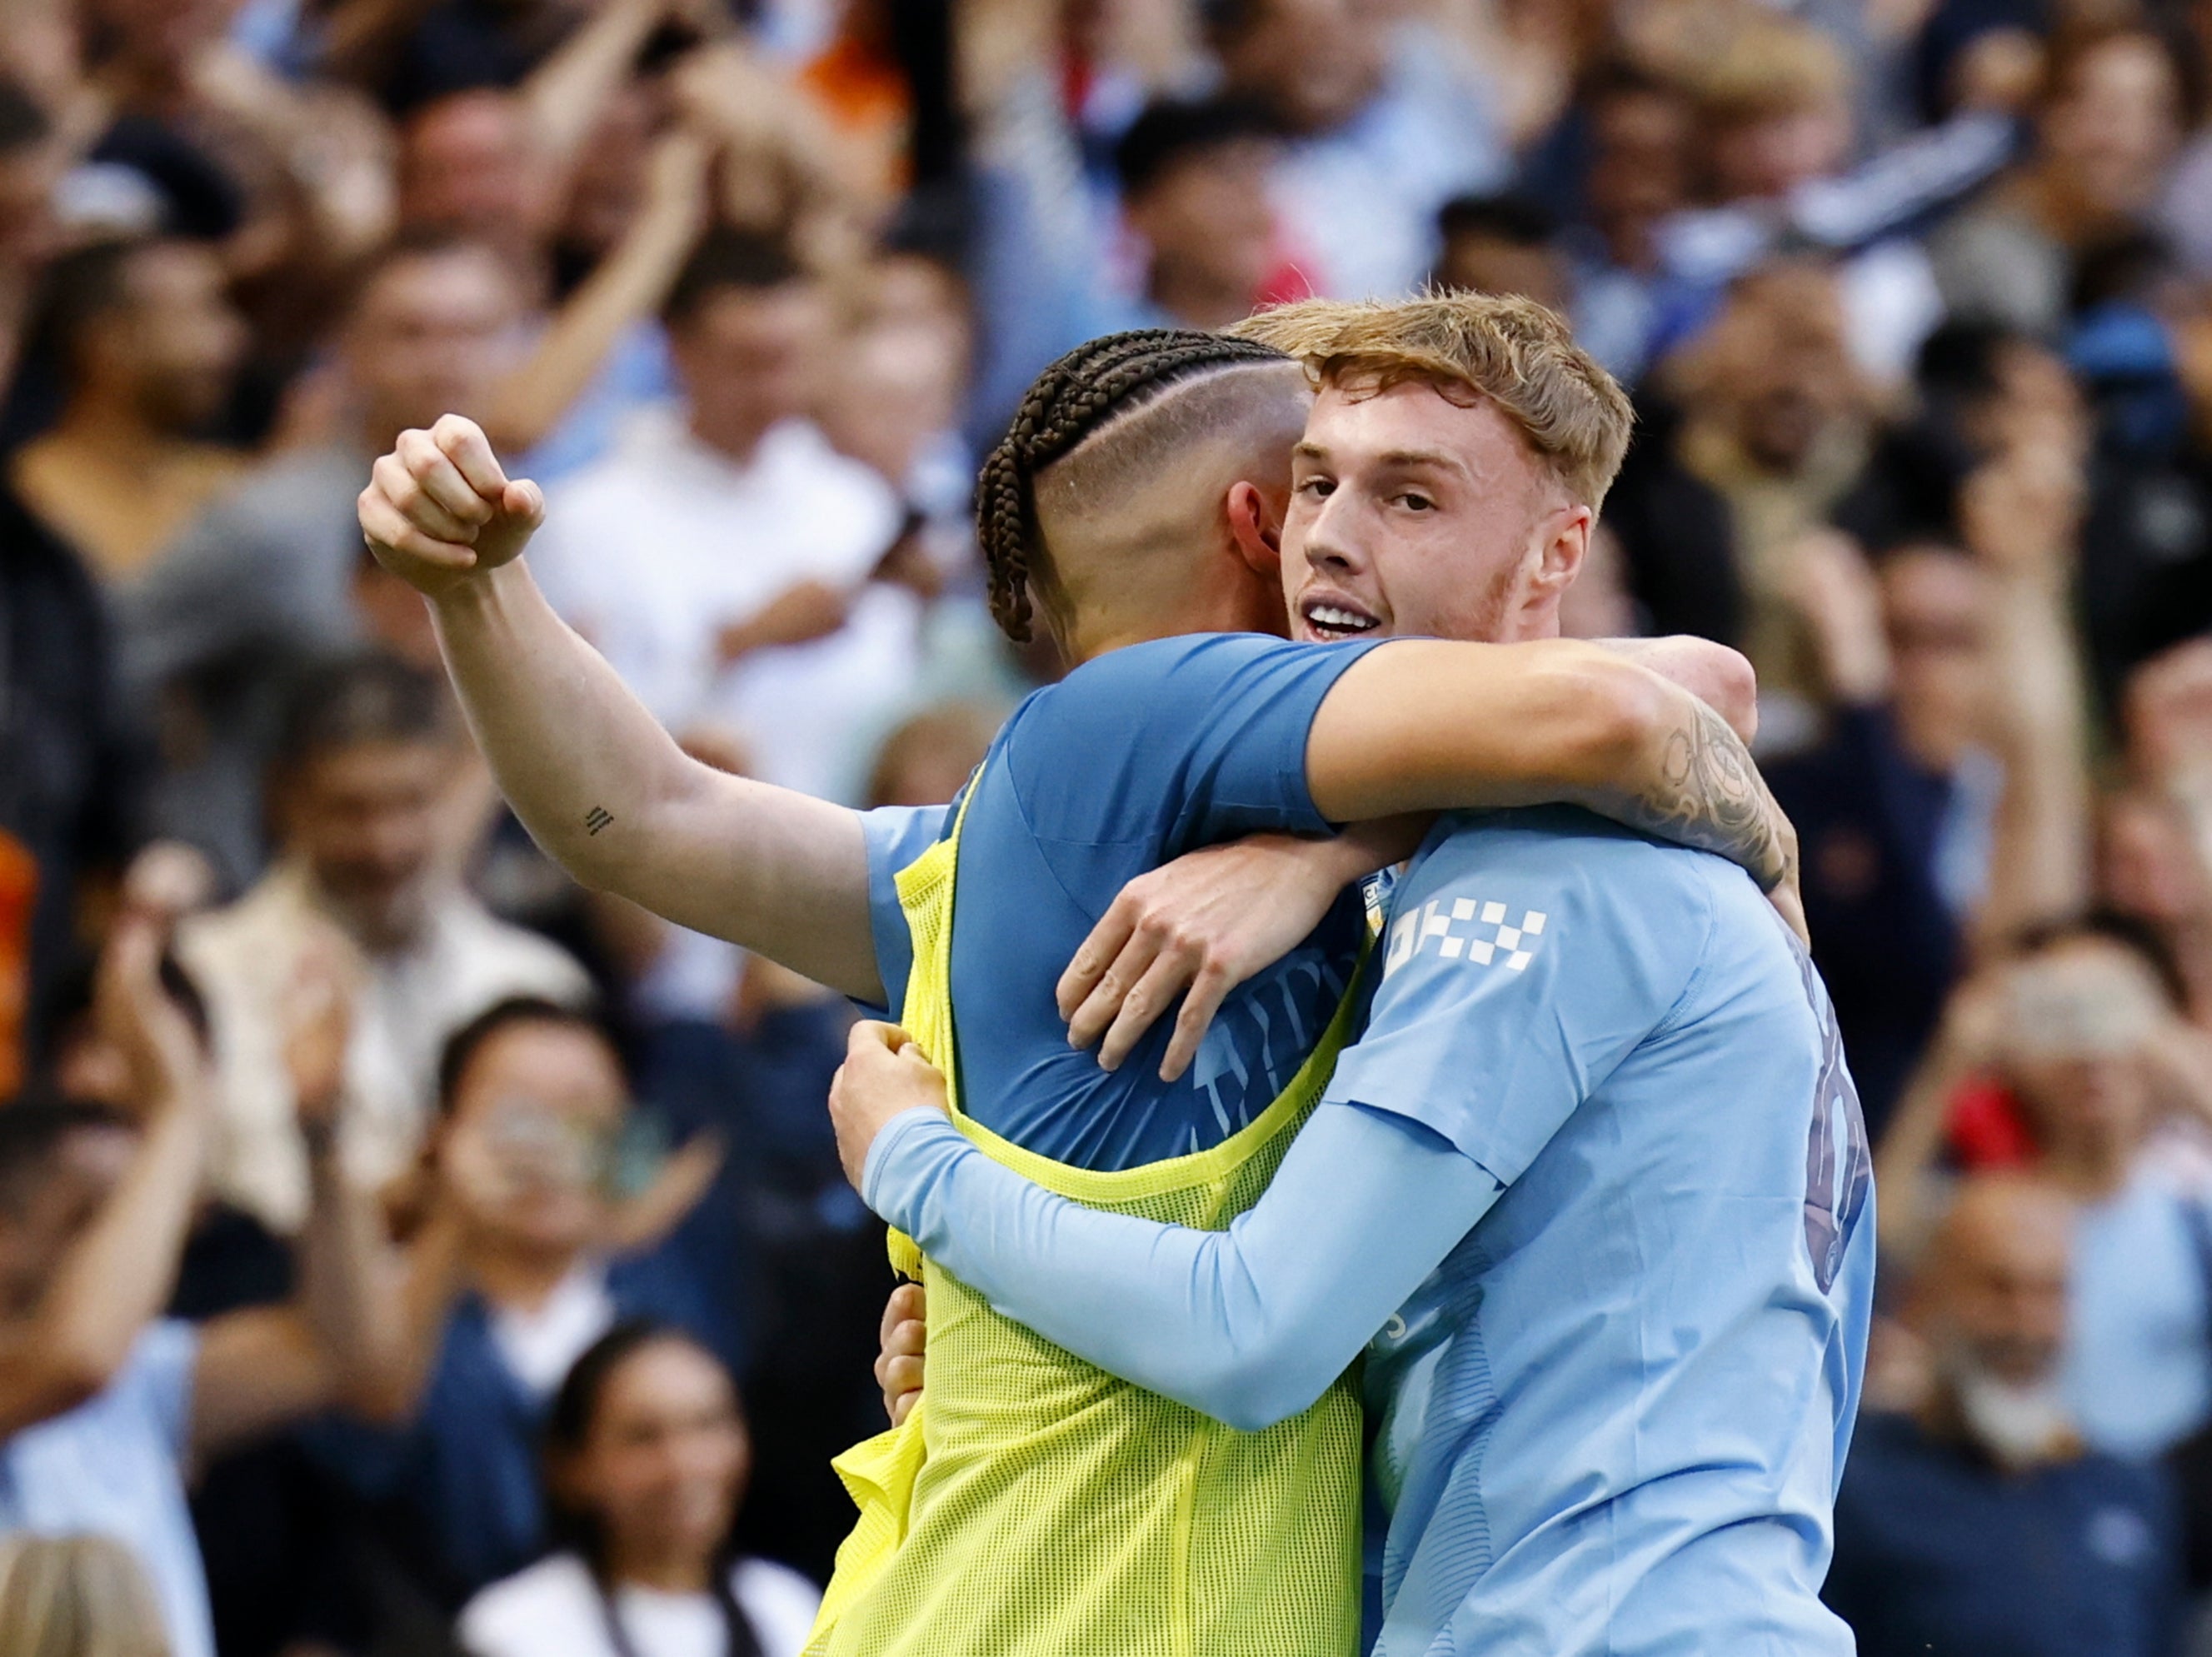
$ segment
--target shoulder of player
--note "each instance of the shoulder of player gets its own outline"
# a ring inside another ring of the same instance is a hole
[[[1724,860],[1663,843],[1574,808],[1546,808],[1447,815],[1439,820],[1398,889],[1399,913],[1417,907],[1431,932],[1442,921],[1505,925],[1521,941],[1512,947],[1535,954],[1535,938],[1577,952],[1601,938],[1610,954],[1644,962],[1651,984],[1686,982],[1705,956],[1713,932],[1718,878],[1743,877]]]
[[[1420,865],[1437,859],[1440,866],[1478,870],[1515,870],[1588,885],[1594,892],[1632,901],[1641,892],[1674,892],[1701,900],[1715,883],[1741,872],[1725,859],[1711,853],[1668,842],[1577,807],[1549,805],[1485,811],[1447,813],[1441,816],[1418,855]]]

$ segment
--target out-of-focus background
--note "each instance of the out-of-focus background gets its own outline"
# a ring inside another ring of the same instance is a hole
[[[1407,294],[1429,282],[1540,299],[1635,392],[1639,432],[1570,613],[1577,634],[1698,633],[1744,648],[1762,681],[1761,761],[1802,835],[1805,905],[1877,1146],[1885,1289],[1828,1593],[1869,1652],[2094,1657],[2212,1648],[2212,4],[2041,0],[0,0],[0,1652],[686,1657],[795,1653],[851,1509],[827,1460],[877,1428],[882,1235],[842,1181],[822,1103],[852,1010],[809,983],[570,884],[507,819],[457,721],[422,603],[364,556],[353,510],[372,457],[448,410],[471,415],[551,505],[530,560],[548,594],[697,756],[855,805],[947,799],[1012,702],[1054,666],[1002,643],[984,609],[968,503],[975,465],[1041,366],[1102,331],[1230,323],[1269,300]]]

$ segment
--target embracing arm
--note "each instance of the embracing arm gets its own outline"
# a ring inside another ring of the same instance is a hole
[[[1795,836],[1729,723],[1691,693],[1605,647],[1564,640],[1501,646],[1405,640],[1376,647],[1346,671],[1318,707],[1307,742],[1307,775],[1315,806],[1333,822],[1360,821],[1412,811],[1570,802],[1662,838],[1716,853],[1745,867],[1768,892],[1794,877]]]
[[[1356,1105],[1324,1102],[1299,1134],[1265,1196],[1225,1232],[1172,1227],[1088,1208],[1035,1185],[979,1151],[941,1114],[910,1109],[879,1133],[866,1158],[866,1193],[871,1206],[1001,1313],[1110,1372],[1243,1430],[1258,1430],[1311,1405],[1489,1207],[1500,1189],[1486,1171],[1425,1127]]]
[[[608,664],[556,616],[518,556],[544,515],[536,486],[508,481],[479,427],[449,415],[428,432],[408,431],[377,466],[359,507],[375,555],[429,597],[445,661],[471,730],[506,797],[538,844],[580,883],[624,896],[678,924],[729,939],[850,996],[880,998],[867,902],[867,861],[859,816],[847,808],[715,770],[684,755]]]

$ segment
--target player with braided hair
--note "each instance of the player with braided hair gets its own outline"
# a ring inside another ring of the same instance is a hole
[[[1031,495],[1036,476],[1113,419],[1182,379],[1227,364],[1284,364],[1284,354],[1252,340],[1188,330],[1158,329],[1108,335],[1079,346],[1048,367],[1035,381],[1018,407],[1004,437],[983,460],[975,491],[977,538],[988,570],[991,610],[1003,630],[1018,643],[1031,638],[1032,592],[1046,598],[1048,616],[1054,615],[1051,567],[1039,547]]]
[[[1098,343],[1052,369],[986,499],[1006,622],[1039,614],[1078,671],[1030,699],[1002,731],[958,808],[855,814],[690,764],[538,595],[518,555],[544,512],[535,487],[509,480],[472,424],[451,416],[380,459],[361,508],[374,549],[429,596],[449,670],[503,788],[537,838],[579,878],[757,950],[932,1031],[982,1141],[1036,1175],[1141,1214],[1220,1223],[1255,1197],[1344,1040],[1365,920],[1357,894],[1329,902],[1305,944],[1247,984],[1208,986],[1214,1023],[1196,1066],[1164,1083],[1152,1051],[1111,1072],[1071,1047],[1048,986],[1125,881],[1182,852],[1258,829],[1311,835],[1393,811],[1559,798],[1644,822],[1662,801],[1677,838],[1724,847],[1771,884],[1786,859],[1763,792],[1718,811],[1708,789],[1684,786],[1673,756],[1709,717],[1680,688],[1613,653],[1576,643],[1288,646],[1280,580],[1288,469],[1313,393],[1302,366],[1249,342],[1153,333]],[[876,1654],[1267,1652],[1340,1657],[1357,1618],[1358,1407],[1345,1387],[1265,1433],[1222,1435],[1194,1412],[1075,1362],[978,1304],[950,1321],[975,1341],[935,1351],[939,1406],[842,1464],[865,1514],[833,1585],[817,1648]],[[1537,625],[1578,564],[1589,507],[1550,524],[1524,598]],[[1345,879],[1387,859],[1328,841],[1291,851]],[[1627,422],[1617,391],[1591,405],[1593,442],[1616,464]],[[1714,650],[1695,659],[1707,683],[1730,683],[1735,658]],[[1394,623],[1419,632],[1429,617],[1408,602]]]

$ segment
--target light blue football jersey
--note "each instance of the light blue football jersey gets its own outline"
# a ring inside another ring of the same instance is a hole
[[[1382,1614],[1377,1656],[1850,1653],[1851,1636],[1817,1599],[1828,1563],[1832,1502],[1858,1399],[1871,1305],[1874,1247],[1868,1145],[1832,1010],[1808,958],[1741,871],[1716,857],[1657,844],[1576,810],[1547,809],[1455,816],[1440,822],[1395,893],[1368,1036],[1342,1060],[1328,1098],[1411,1118],[1444,1137],[1505,1187],[1493,1206],[1370,1344],[1365,1383],[1374,1436],[1370,1545]]]

